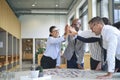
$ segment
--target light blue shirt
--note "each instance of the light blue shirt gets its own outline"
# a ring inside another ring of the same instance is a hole
[[[65,40],[64,37],[55,38],[51,36],[50,36],[47,41],[46,46],[46,50],[44,54],[45,56],[50,57],[53,59],[57,59],[57,60],[56,64],[57,62],[56,66],[60,66],[60,60],[61,62],[60,58],[61,46],[61,42],[63,42]]]
[[[108,25],[104,25],[104,27],[102,29],[101,33],[103,41],[103,48],[107,50],[107,60],[106,58],[108,65],[108,72],[114,72],[115,68],[115,56],[119,61],[120,59],[120,30],[119,30],[116,28],[112,26]],[[89,31],[87,31],[83,33],[80,33],[80,37],[81,36],[85,37],[83,36],[87,37],[90,36],[88,37],[92,36],[90,37],[95,37],[95,36],[99,38],[100,37],[98,34],[98,36],[94,34],[89,32],[90,33],[86,33]]]

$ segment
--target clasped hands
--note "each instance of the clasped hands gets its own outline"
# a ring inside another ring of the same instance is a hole
[[[65,27],[65,34],[74,36],[75,35],[79,34],[78,33],[75,29],[74,27],[70,26],[67,24]]]

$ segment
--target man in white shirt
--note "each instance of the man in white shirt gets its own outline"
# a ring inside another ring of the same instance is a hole
[[[99,70],[103,69],[101,70],[106,71],[107,69],[107,67],[106,62],[105,64],[106,60],[106,50],[102,48],[103,47],[99,44],[101,43],[100,40],[101,42],[100,35],[99,36],[97,35],[96,37],[95,32],[94,34],[91,30],[87,30],[85,31],[79,31],[76,38],[77,39],[86,43],[90,43],[89,46],[90,51],[91,55],[90,62],[90,66],[91,70]],[[102,19],[105,25],[111,25],[111,24],[108,18],[104,17]],[[72,35],[75,35],[77,34],[75,34],[74,34],[74,30],[75,32],[75,33],[77,32],[73,29],[73,31],[70,31]],[[102,62],[103,60],[104,64],[101,64],[101,60]]]
[[[106,58],[108,65],[108,73],[106,75],[98,76],[97,78],[103,79],[112,78],[112,75],[115,70],[115,55],[118,60],[118,65],[120,62],[120,31],[116,28],[109,25],[104,25],[102,18],[98,17],[95,17],[93,18],[89,21],[90,30],[91,28],[92,32],[93,32],[97,35],[101,35],[103,40],[103,49],[104,47],[107,51],[107,60]]]

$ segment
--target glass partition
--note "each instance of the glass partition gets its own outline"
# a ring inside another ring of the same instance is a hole
[[[45,38],[41,38],[39,39],[35,39],[35,52],[36,50],[35,55],[35,62],[38,64],[40,64],[40,60],[38,60],[38,56],[39,54],[42,55],[44,53],[46,46],[47,39]]]

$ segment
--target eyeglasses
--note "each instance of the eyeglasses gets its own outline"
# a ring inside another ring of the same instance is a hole
[[[54,30],[51,32],[59,32],[59,30]]]

